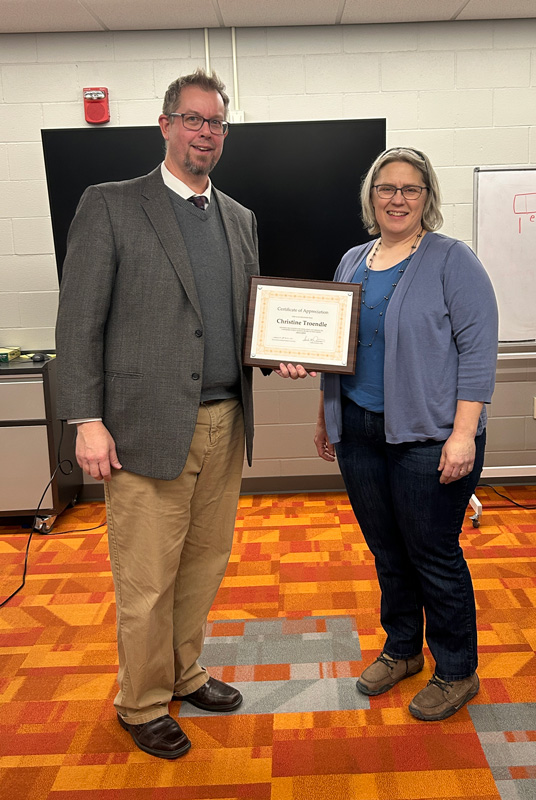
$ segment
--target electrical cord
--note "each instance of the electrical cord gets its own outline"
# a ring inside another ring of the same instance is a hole
[[[536,505],[526,505],[519,503],[512,498],[498,491],[493,485],[483,483],[478,486],[485,487],[492,489],[496,494],[505,499],[514,505],[521,508],[528,510],[532,510],[536,509]]]
[[[42,532],[36,527],[38,517],[42,502],[58,471],[61,471],[63,475],[68,475],[72,473],[73,469],[73,462],[69,459],[61,459],[61,449],[64,433],[64,422],[62,419],[61,426],[61,432],[58,447],[57,460],[57,464],[41,496],[33,518],[32,526],[25,549],[25,554],[23,571],[21,583],[4,601],[0,602],[0,609],[4,606],[24,588],[26,579],[28,563],[29,549],[34,532],[38,532],[42,535],[53,536],[62,535],[68,533],[82,533],[95,530],[106,525],[105,522],[90,528],[59,531],[56,533]],[[68,466],[65,471],[63,464]]]
[[[58,447],[56,471],[59,468],[63,475],[70,475],[73,470],[73,462],[69,459],[61,459],[61,448],[63,440],[65,420],[61,420],[61,432]],[[106,523],[102,523],[98,525],[90,528],[79,529],[81,528],[61,531],[55,533],[39,530],[40,535],[51,536],[56,536],[71,533],[87,532],[95,530],[106,525]],[[62,464],[68,464],[69,468],[67,472],[63,468]],[[38,508],[34,517],[34,531],[36,521]]]
[[[39,531],[40,535],[47,536],[57,536],[70,533],[81,533],[90,532],[102,527],[106,526],[106,521],[98,525],[88,528],[79,528],[67,530],[59,531],[55,533],[49,532],[43,532]]]
[[[64,475],[70,475],[73,470],[73,464],[70,459],[66,459],[62,461],[61,456],[61,449],[63,441],[64,436],[65,424],[65,420],[61,420],[61,430],[60,437],[58,445],[57,458],[57,466]],[[69,468],[67,472],[63,470],[62,463],[66,463],[69,464]]]
[[[51,477],[44,490],[35,512],[30,533],[28,539],[25,551],[24,565],[22,579],[21,583],[18,588],[11,593],[4,601],[0,603],[0,608],[4,607],[10,600],[20,592],[25,585],[27,572],[29,550],[31,541],[36,528],[35,526],[40,508],[46,493],[56,475],[61,464],[61,462],[59,462],[53,472]],[[71,464],[71,471],[72,469],[72,462]]]

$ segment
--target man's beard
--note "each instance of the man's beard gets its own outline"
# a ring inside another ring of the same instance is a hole
[[[188,171],[193,175],[208,175],[216,165],[218,160],[213,154],[212,158],[204,164],[194,163],[187,154],[185,158],[185,166]]]

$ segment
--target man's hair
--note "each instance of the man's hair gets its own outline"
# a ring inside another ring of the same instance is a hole
[[[420,151],[407,147],[397,147],[382,152],[374,161],[363,181],[361,188],[362,219],[369,233],[377,234],[380,230],[376,220],[372,199],[373,187],[379,172],[385,165],[395,162],[407,162],[420,172],[424,184],[428,189],[422,217],[422,227],[427,231],[434,231],[440,228],[443,223],[439,185],[437,176],[428,157]]]
[[[178,78],[170,84],[165,94],[162,112],[165,116],[172,113],[178,108],[180,100],[180,94],[183,88],[187,86],[196,86],[205,91],[217,91],[220,95],[224,103],[226,117],[229,105],[229,98],[225,91],[225,85],[214,71],[209,75],[204,69],[198,68],[195,72]]]

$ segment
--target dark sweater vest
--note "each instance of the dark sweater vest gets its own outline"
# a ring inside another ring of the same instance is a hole
[[[213,193],[206,210],[202,211],[172,191],[168,190],[182,235],[184,239],[192,267],[203,320],[204,362],[202,381],[201,401],[230,398],[240,395],[239,383],[240,375],[234,340],[234,327],[232,297],[232,275],[229,249],[217,201]]]

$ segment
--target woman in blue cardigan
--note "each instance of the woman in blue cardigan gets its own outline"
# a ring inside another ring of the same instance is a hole
[[[404,147],[387,150],[376,159],[364,180],[361,193],[363,219],[368,230],[379,237],[344,254],[334,280],[363,284],[356,370],[354,376],[324,375],[315,442],[319,456],[330,462],[337,457],[352,506],[367,543],[374,556],[381,590],[381,623],[387,636],[381,655],[358,677],[357,688],[367,695],[377,695],[423,669],[424,615],[426,619],[426,639],[436,665],[432,679],[411,701],[409,711],[420,720],[441,720],[456,712],[478,692],[476,612],[471,578],[459,541],[465,510],[479,480],[484,460],[486,409],[494,388],[498,335],[496,302],[491,282],[475,254],[462,242],[434,232],[442,225],[438,179],[426,154]]]

